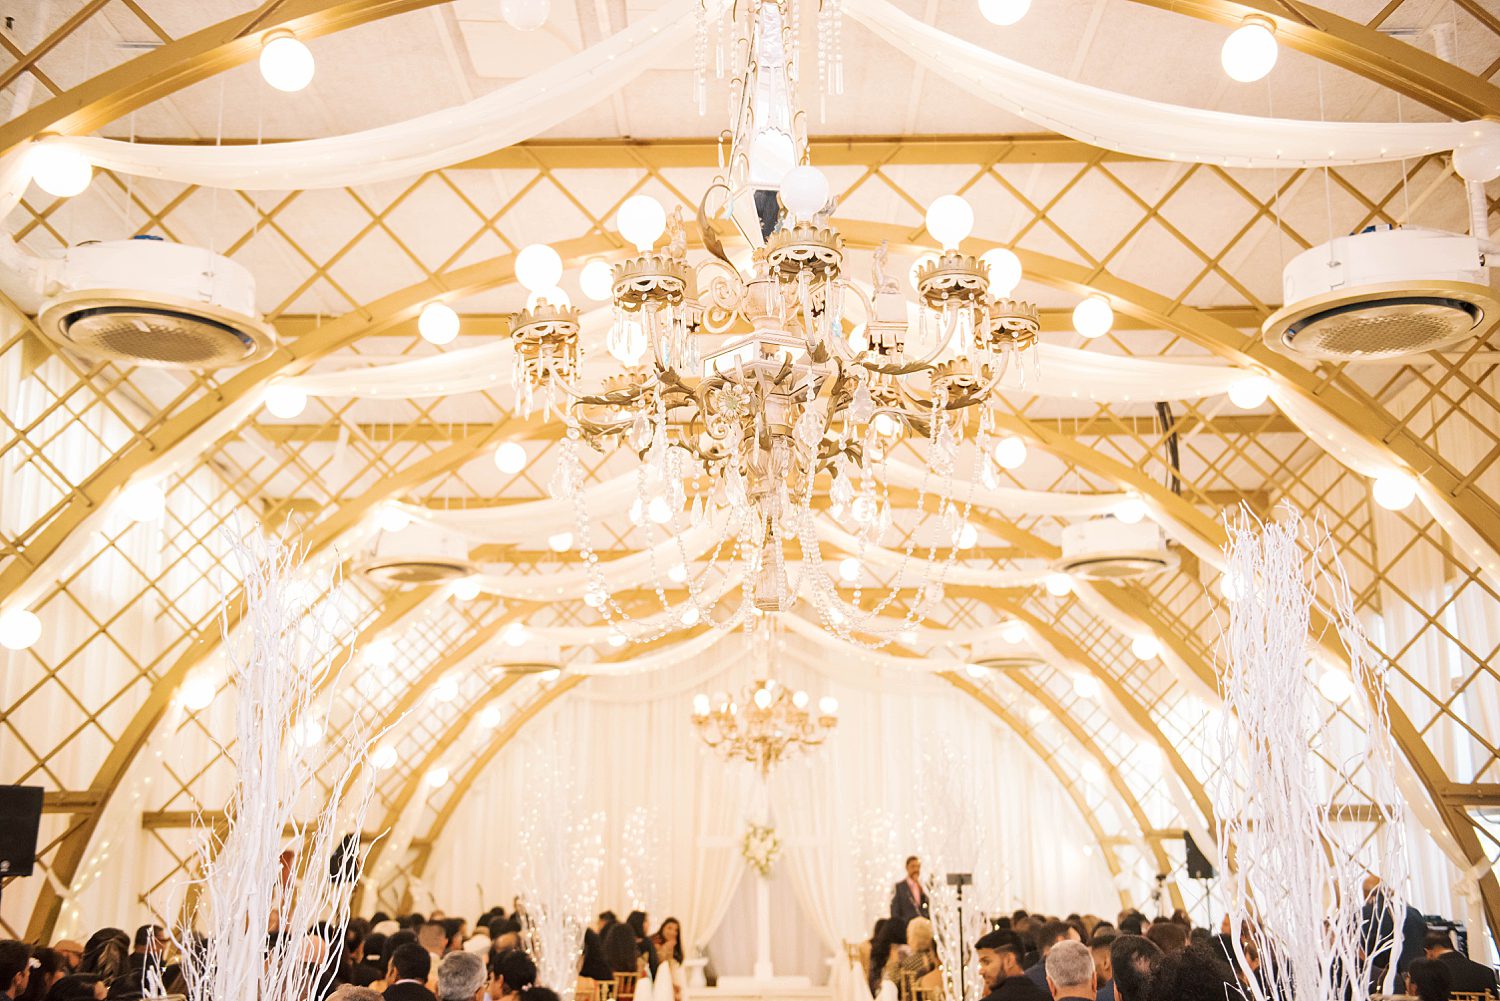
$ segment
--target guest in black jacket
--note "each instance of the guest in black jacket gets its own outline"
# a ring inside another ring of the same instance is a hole
[[[1475,993],[1500,993],[1500,984],[1493,969],[1475,962],[1453,949],[1448,932],[1435,930],[1429,932],[1424,942],[1426,958],[1442,964],[1449,972],[1452,991]]]
[[[437,1001],[426,985],[431,972],[431,959],[426,949],[416,942],[408,942],[399,946],[393,951],[387,974],[387,986],[384,992],[385,1001]]]

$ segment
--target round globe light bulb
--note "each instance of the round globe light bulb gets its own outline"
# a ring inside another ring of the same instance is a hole
[[[599,591],[591,588],[585,592],[584,599],[584,603],[588,606],[594,608],[598,608],[603,606],[606,600],[606,595]]]
[[[132,522],[152,522],[159,521],[165,513],[166,501],[165,494],[159,482],[151,479],[134,483],[125,488],[120,497],[120,508],[126,518]]]
[[[1227,395],[1231,403],[1239,409],[1250,410],[1262,406],[1269,397],[1272,385],[1268,377],[1256,375],[1238,381],[1230,385]]]
[[[510,475],[519,474],[525,467],[529,458],[525,448],[517,442],[508,441],[500,444],[494,454],[494,461],[497,468],[503,473]]]
[[[448,304],[441,302],[430,302],[423,307],[418,317],[418,328],[420,336],[431,344],[442,345],[452,342],[458,335],[460,328],[460,317]]]
[[[459,689],[457,679],[450,677],[445,677],[440,679],[435,683],[430,691],[430,696],[433,701],[441,703],[451,702],[458,697]]]
[[[443,787],[448,783],[450,775],[449,769],[444,766],[436,766],[424,774],[424,783],[431,788],[435,789]]]
[[[32,181],[45,192],[56,197],[71,197],[84,191],[89,185],[92,175],[92,164],[81,154],[56,140],[42,140],[31,143],[25,154],[25,168]]]
[[[876,433],[882,437],[893,438],[900,433],[902,426],[901,421],[887,413],[882,412],[875,415],[872,422],[872,426]]]
[[[1133,495],[1127,497],[1115,506],[1113,513],[1116,519],[1125,524],[1138,524],[1148,513],[1147,504],[1139,497]]]
[[[311,81],[315,73],[315,61],[310,49],[290,32],[284,30],[271,33],[263,43],[259,59],[259,68],[264,81],[277,90],[290,93],[303,90]]]
[[[1000,634],[1003,641],[1012,645],[1017,645],[1021,643],[1025,640],[1026,634],[1025,626],[1021,623],[1017,622],[1010,622],[1003,627]]]
[[[1486,183],[1500,177],[1500,136],[1488,135],[1457,147],[1453,153],[1452,163],[1455,172],[1467,182]]]
[[[1335,704],[1341,704],[1347,701],[1354,693],[1354,684],[1350,676],[1342,671],[1334,669],[1326,669],[1320,676],[1317,683],[1318,689],[1329,702]]]
[[[501,0],[500,9],[502,19],[511,27],[517,30],[527,32],[537,30],[545,24],[550,12],[550,0]]]
[[[1114,312],[1108,299],[1098,294],[1091,294],[1076,305],[1072,313],[1072,320],[1075,331],[1086,339],[1094,339],[1108,333],[1112,327],[1114,319]]]
[[[529,638],[529,633],[525,626],[519,623],[512,623],[505,628],[502,637],[504,643],[513,648],[518,648],[525,645]]]
[[[1035,726],[1043,722],[1047,717],[1047,711],[1043,708],[1039,706],[1032,706],[1027,711],[1026,715],[1028,722]]]
[[[982,16],[991,23],[1000,26],[1009,26],[1018,23],[1029,11],[1032,0],[980,0],[979,5]]]
[[[683,612],[680,617],[681,624],[686,627],[690,627],[696,624],[700,619],[700,614],[697,608],[693,606],[689,606]]]
[[[397,753],[395,748],[388,744],[381,744],[375,748],[370,757],[370,763],[378,770],[385,770],[395,765],[397,760]]]
[[[1265,77],[1275,66],[1278,54],[1278,45],[1271,26],[1261,19],[1253,19],[1245,22],[1227,37],[1221,49],[1221,63],[1227,75],[1236,82],[1247,83],[1257,81]]]
[[[387,667],[394,663],[397,656],[397,650],[393,641],[387,638],[377,638],[364,648],[365,659],[372,665],[378,667]]]
[[[693,711],[696,716],[703,717],[708,715],[710,711],[710,701],[708,696],[703,693],[697,693],[693,698]]]
[[[458,580],[453,587],[453,593],[456,598],[462,601],[471,601],[478,597],[481,590],[479,582],[475,578],[468,577]]]
[[[623,647],[628,641],[626,636],[618,632],[612,632],[608,638],[608,645],[615,648]]]
[[[828,203],[831,189],[827,177],[819,169],[810,165],[799,165],[786,172],[780,183],[780,201],[797,220],[808,220],[824,208]]]
[[[821,697],[818,704],[820,713],[824,716],[833,716],[837,715],[839,708],[838,700],[832,696],[826,695]]]
[[[502,716],[500,711],[497,707],[489,706],[480,715],[478,719],[479,724],[483,729],[493,730],[500,724]]]
[[[1162,652],[1162,644],[1155,636],[1147,635],[1143,635],[1133,638],[1131,645],[1132,654],[1139,660],[1148,661],[1157,658]]]
[[[756,690],[753,696],[753,700],[756,706],[761,709],[768,708],[772,700],[772,693],[764,687]]]
[[[282,384],[269,387],[264,400],[265,408],[273,417],[290,420],[300,416],[305,410],[308,400],[307,394],[299,388]]]
[[[543,671],[539,676],[541,681],[545,683],[555,682],[560,676],[561,672],[559,668],[550,668]]]
[[[999,440],[994,447],[993,456],[998,465],[1007,470],[1014,470],[1023,465],[1027,457],[1027,445],[1023,439],[1013,436],[1008,436]]]
[[[1379,475],[1374,482],[1372,490],[1374,500],[1382,508],[1393,511],[1403,510],[1413,502],[1417,493],[1417,483],[1411,476],[1399,471],[1392,471]]]
[[[664,525],[670,522],[672,518],[672,508],[665,498],[658,496],[651,499],[647,505],[646,512],[648,518],[653,524]]]
[[[1241,597],[1242,591],[1237,579],[1233,574],[1226,572],[1219,579],[1219,590],[1226,601],[1235,602]]]
[[[1103,782],[1105,777],[1101,766],[1096,761],[1090,760],[1084,762],[1080,769],[1081,776],[1088,782],[1094,784],[1099,784]]]
[[[666,214],[661,204],[651,196],[638,194],[627,199],[621,205],[617,214],[617,226],[622,236],[644,253],[650,250],[665,230]]]
[[[563,262],[557,251],[546,244],[528,244],[517,254],[514,264],[515,277],[524,288],[533,293],[552,289],[560,282],[563,272]]]
[[[685,582],[687,578],[687,571],[684,565],[680,563],[675,563],[668,569],[667,574],[668,578],[675,583],[681,584]]]
[[[560,553],[568,552],[572,548],[574,540],[573,533],[565,531],[549,535],[548,542],[549,547],[553,552]]]
[[[312,716],[303,720],[294,726],[292,732],[292,737],[295,743],[304,748],[315,746],[323,738],[326,728],[322,720]]]
[[[1073,683],[1074,692],[1079,698],[1088,699],[1094,699],[1098,698],[1102,690],[1099,680],[1093,676],[1084,674],[1075,677]]]
[[[1044,580],[1044,585],[1047,592],[1056,597],[1066,596],[1073,591],[1073,582],[1071,576],[1065,573],[1055,572],[1047,574]]]
[[[973,525],[965,522],[956,533],[955,540],[956,549],[964,550],[972,549],[978,543],[978,531]]]
[[[1009,248],[994,248],[981,255],[980,260],[989,268],[989,290],[995,297],[1007,297],[1011,295],[1019,283],[1023,275],[1022,265],[1018,256]]]
[[[613,291],[613,278],[611,265],[602,259],[594,259],[587,262],[580,271],[579,278],[580,289],[586,297],[593,301],[600,302],[612,300]]]
[[[398,533],[406,529],[411,523],[411,518],[406,512],[395,506],[386,506],[381,508],[378,518],[379,526],[382,531],[390,533]]]
[[[983,678],[987,673],[986,669],[981,665],[973,663],[965,664],[965,672],[970,678],[977,679]]]
[[[216,687],[212,678],[205,674],[189,676],[183,683],[178,692],[178,701],[184,708],[194,712],[202,711],[212,704],[216,694]]]
[[[858,580],[862,572],[862,566],[859,560],[853,557],[846,557],[839,562],[838,572],[840,579],[848,583],[852,583]]]
[[[948,193],[937,198],[926,209],[925,224],[928,231],[944,249],[955,249],[972,233],[974,222],[973,209],[963,197]]]

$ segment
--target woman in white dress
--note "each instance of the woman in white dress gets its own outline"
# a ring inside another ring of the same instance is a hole
[[[657,975],[658,990],[655,1001],[683,1001],[683,991],[685,983],[685,975],[683,965],[684,956],[680,923],[677,919],[669,917],[662,922],[652,939],[660,964]],[[671,998],[666,998],[660,988],[663,970],[667,970],[672,987]]]

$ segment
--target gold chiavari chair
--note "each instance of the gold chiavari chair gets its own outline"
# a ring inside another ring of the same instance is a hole
[[[1494,993],[1486,991],[1480,992],[1454,991],[1449,994],[1450,1001],[1497,1001],[1497,997]]]
[[[639,974],[631,973],[615,972],[612,985],[614,1001],[633,1001],[639,978]]]

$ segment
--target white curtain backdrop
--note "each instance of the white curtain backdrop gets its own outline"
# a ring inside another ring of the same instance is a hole
[[[996,54],[914,18],[885,0],[843,0],[849,16],[929,70],[978,97],[1038,125],[1099,147],[1151,158],[1254,167],[1320,166],[1392,161],[1450,149],[1497,133],[1500,125],[1482,121],[1458,123],[1381,123],[1300,121],[1214,112],[1147,100],[1071,81]]]

